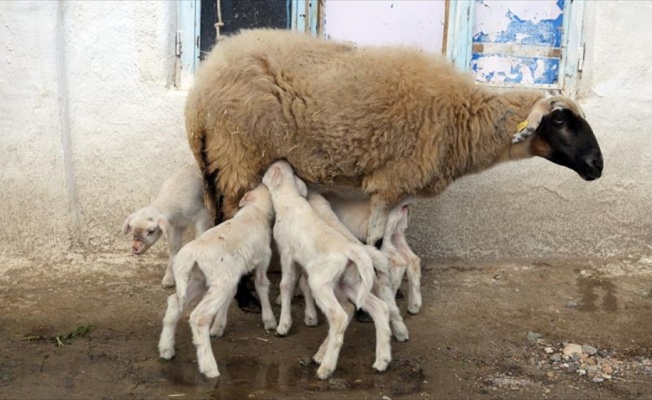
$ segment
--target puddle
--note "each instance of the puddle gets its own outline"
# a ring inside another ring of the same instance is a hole
[[[577,310],[584,311],[599,311],[616,312],[618,308],[618,304],[616,296],[616,288],[611,280],[603,278],[579,277],[577,281],[578,290],[581,297],[580,305]]]

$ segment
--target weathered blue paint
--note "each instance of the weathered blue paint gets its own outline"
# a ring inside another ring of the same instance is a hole
[[[529,20],[522,19],[509,9],[506,15],[510,22],[506,30],[493,37],[484,32],[477,33],[473,38],[473,43],[510,43],[522,45],[528,45],[549,46],[557,48],[561,47],[562,37],[563,12],[564,8],[564,0],[558,0],[556,4],[558,8],[562,11],[556,19],[542,19],[536,22]],[[484,4],[480,0],[478,4]]]
[[[531,57],[518,57],[502,55],[474,53],[471,60],[471,69],[475,74],[477,82],[488,82],[506,84],[550,85],[556,84],[559,76],[560,62],[559,58]],[[500,64],[505,66],[509,69],[508,73],[503,70],[494,70],[488,71],[482,68],[483,59],[492,58],[492,63],[496,63],[495,58],[500,59]],[[525,68],[529,73],[523,74]]]
[[[446,58],[450,61],[461,71],[467,71],[469,68],[472,50],[472,40],[473,24],[475,17],[475,5],[473,0],[457,0],[451,2],[449,12],[447,28]]]

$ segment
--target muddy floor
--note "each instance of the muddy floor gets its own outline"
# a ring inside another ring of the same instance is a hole
[[[0,270],[0,399],[111,399],[115,398],[222,399],[554,399],[623,399],[652,398],[652,257],[595,262],[476,262],[453,260],[424,260],[423,279],[424,306],[420,314],[411,317],[405,313],[405,298],[398,301],[411,334],[408,343],[392,342],[393,360],[387,373],[373,373],[374,326],[353,321],[346,334],[337,371],[328,382],[315,379],[316,366],[302,363],[316,351],[327,330],[322,318],[318,327],[310,328],[302,325],[302,300],[297,298],[293,309],[294,325],[289,336],[280,338],[263,330],[259,315],[245,314],[232,304],[225,336],[211,340],[221,374],[217,379],[205,379],[198,372],[187,319],[182,320],[177,333],[177,355],[171,362],[158,359],[157,344],[168,291],[159,286],[166,258],[156,254],[136,258],[111,255],[77,256],[54,264],[3,258]],[[615,370],[601,380],[578,372],[584,360],[551,360],[568,342],[598,348],[601,362],[611,362]],[[276,296],[280,273],[271,273]]]

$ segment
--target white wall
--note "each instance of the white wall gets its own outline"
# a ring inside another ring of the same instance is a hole
[[[441,52],[443,35],[445,1],[404,0],[327,0],[325,4],[324,33],[327,37],[340,40],[349,40],[361,45],[401,44],[419,47],[428,52]]]
[[[43,257],[66,256],[72,251],[86,253],[129,251],[118,229],[128,213],[149,201],[166,175],[190,156],[183,128],[184,92],[172,87],[174,67],[175,2],[36,2],[0,2],[0,99],[0,255]],[[647,130],[652,121],[651,47],[645,45],[651,35],[639,21],[652,19],[652,2],[587,2],[586,19],[587,56],[581,87],[584,108],[604,151],[605,166],[604,177],[594,182],[583,182],[574,172],[537,159],[500,167],[454,184],[440,197],[418,206],[409,232],[416,251],[422,256],[473,257],[605,256],[643,253],[652,246],[652,178],[652,145]],[[396,24],[383,27],[371,13],[355,19],[355,35],[373,32],[368,40],[415,43],[437,52],[442,40],[427,33],[414,34],[405,23],[411,19],[390,10]],[[339,19],[333,19],[339,3],[326,0],[326,31],[336,36],[336,24],[351,18],[352,8]],[[397,9],[411,9],[417,22],[433,20],[426,11],[412,8],[427,7],[425,2],[386,1]]]

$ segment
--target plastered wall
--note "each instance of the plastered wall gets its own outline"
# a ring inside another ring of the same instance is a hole
[[[72,253],[128,252],[128,246],[119,233],[124,217],[154,196],[162,180],[179,164],[191,160],[183,128],[183,108],[186,92],[174,88],[174,36],[176,17],[174,2],[19,2],[0,2],[0,198],[0,255],[39,258],[67,257]],[[420,204],[415,210],[409,233],[412,245],[421,256],[487,258],[516,257],[601,257],[647,253],[652,245],[652,178],[652,145],[648,131],[652,117],[652,49],[645,44],[650,33],[640,21],[652,18],[652,2],[587,2],[585,24],[586,56],[581,86],[581,103],[604,151],[605,165],[603,179],[586,183],[573,172],[540,159],[501,166],[455,183],[440,197]],[[442,40],[433,36],[429,50],[438,51]],[[327,16],[326,32],[336,24]]]

